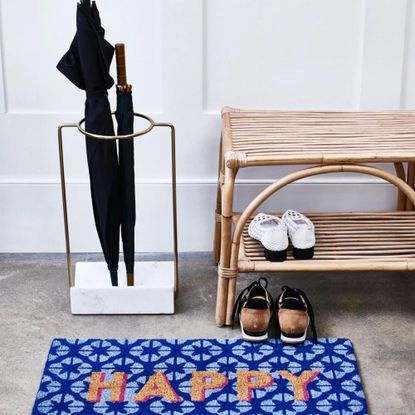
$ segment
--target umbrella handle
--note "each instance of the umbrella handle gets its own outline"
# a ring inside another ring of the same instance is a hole
[[[126,62],[125,55],[125,44],[121,43],[119,43],[115,45],[116,54],[117,74],[117,84],[124,87],[127,86]]]

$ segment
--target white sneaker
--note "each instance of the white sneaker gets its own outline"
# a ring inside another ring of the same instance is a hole
[[[266,259],[272,262],[281,262],[285,260],[287,256],[288,240],[287,228],[283,221],[280,218],[262,213],[259,213],[251,222],[248,228],[248,234],[253,238],[260,241],[264,247],[264,254]]]
[[[298,212],[291,210],[287,210],[282,217],[282,219],[288,229],[289,237],[293,246],[293,254],[296,259],[310,259],[314,256],[315,236],[315,231],[314,226],[310,219]]]

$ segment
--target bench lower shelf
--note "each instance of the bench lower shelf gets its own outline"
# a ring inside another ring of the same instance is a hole
[[[340,271],[395,270],[415,270],[415,212],[379,212],[375,213],[363,212],[341,213],[315,213],[305,214],[314,222],[316,233],[316,242],[314,258],[310,260],[295,260],[289,250],[287,261],[281,262],[270,262],[265,259],[262,245],[257,241],[249,237],[247,230],[250,220],[246,225],[242,235],[238,261],[238,272],[300,271]]]

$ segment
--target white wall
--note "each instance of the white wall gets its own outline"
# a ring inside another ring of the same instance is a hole
[[[220,107],[225,106],[288,109],[389,109],[415,107],[415,7],[412,0],[119,0],[97,0],[108,38],[113,43],[126,42],[129,79],[133,85],[136,111],[150,114],[155,120],[175,122],[178,136],[178,155],[180,250],[185,251],[211,249],[220,117]],[[0,252],[56,252],[64,250],[56,130],[60,123],[78,121],[82,115],[84,93],[69,83],[54,67],[71,42],[75,28],[75,0],[0,0]],[[138,211],[137,242],[139,251],[168,251],[171,246],[169,203],[169,160],[168,137],[166,132],[153,132],[136,143]],[[394,208],[395,192],[389,186],[371,178],[360,176],[325,176],[310,179],[289,188],[268,203],[269,209],[280,210],[289,206],[303,210],[337,210]],[[72,245],[75,251],[99,251],[99,246],[93,224],[83,138],[74,132],[64,132]],[[242,209],[258,190],[288,170],[284,168],[242,172],[238,192],[237,208]]]

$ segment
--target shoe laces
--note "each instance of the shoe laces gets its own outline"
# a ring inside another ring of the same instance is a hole
[[[265,295],[265,300],[270,302],[271,310],[273,307],[273,300],[270,294],[267,290],[268,284],[268,280],[261,276],[258,280],[254,281],[248,286],[243,289],[240,293],[236,300],[233,310],[232,315],[232,327],[233,329],[237,316],[239,319],[239,316],[243,307],[249,299],[249,296],[253,289],[260,288],[264,291]]]
[[[282,286],[282,292],[276,301],[277,304],[280,304],[284,299],[285,294],[288,292],[296,294],[302,299],[306,306],[307,310],[310,320],[311,329],[314,342],[317,341],[317,333],[315,325],[315,318],[313,308],[307,296],[304,291],[298,288],[291,288],[288,286]],[[277,317],[277,325],[279,325],[278,315]],[[278,311],[278,307],[276,307],[276,311]]]

